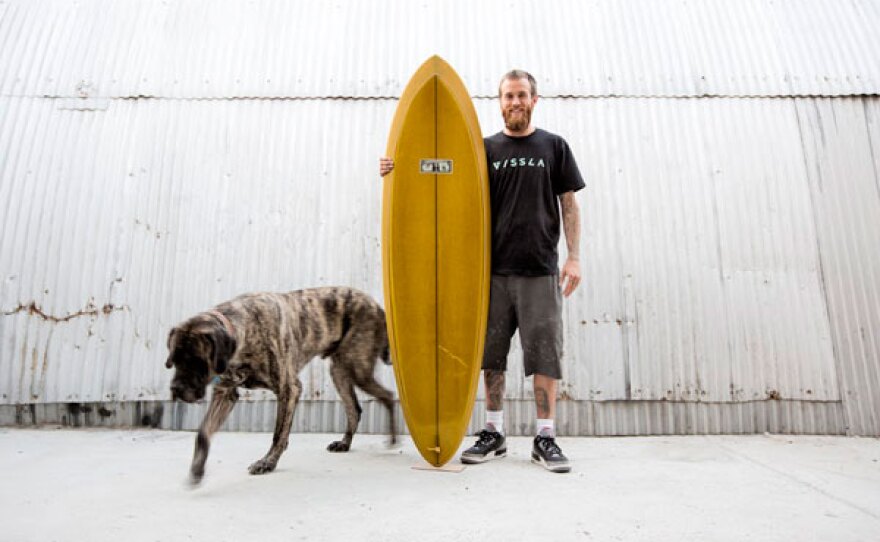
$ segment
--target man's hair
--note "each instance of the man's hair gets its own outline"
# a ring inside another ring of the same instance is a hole
[[[512,80],[527,79],[530,85],[531,97],[537,96],[537,84],[535,78],[529,73],[523,70],[513,69],[504,75],[499,83],[499,88],[498,93],[501,98],[501,87],[506,80]]]

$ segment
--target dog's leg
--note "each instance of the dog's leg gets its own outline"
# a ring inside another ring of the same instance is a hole
[[[193,459],[190,471],[192,484],[198,484],[204,476],[204,469],[210,446],[211,437],[222,425],[232,410],[238,398],[238,394],[235,388],[219,388],[215,386],[207,413],[199,429],[196,440]]]
[[[393,398],[393,394],[376,381],[372,373],[364,373],[356,376],[356,382],[359,387],[380,401],[385,406],[388,411],[389,417],[390,444],[396,444],[396,427]]]
[[[292,422],[296,407],[302,391],[302,385],[297,377],[293,375],[290,386],[282,386],[277,396],[277,408],[276,421],[272,444],[267,454],[249,467],[249,472],[254,475],[267,473],[274,470],[280,457],[288,445]]]
[[[361,417],[362,410],[355,394],[352,377],[348,369],[342,364],[335,360],[331,366],[330,371],[333,381],[343,403],[346,411],[347,423],[346,431],[342,440],[332,442],[327,448],[328,451],[335,452],[347,452],[350,448],[353,436],[356,430]]]

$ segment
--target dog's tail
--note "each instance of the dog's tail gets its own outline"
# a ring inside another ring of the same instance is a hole
[[[381,323],[380,330],[381,328],[381,342],[380,359],[387,365],[391,365],[392,361],[390,355],[387,328],[385,324],[386,320],[385,317],[385,313],[383,309],[379,308],[380,319]]]

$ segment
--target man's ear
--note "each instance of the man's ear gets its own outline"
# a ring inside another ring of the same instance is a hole
[[[220,374],[226,371],[228,364],[236,349],[237,345],[236,339],[223,328],[217,328],[213,333],[209,335],[213,350],[212,355],[212,367],[215,373]]]
[[[177,327],[173,327],[169,333],[167,340],[167,347],[169,350],[169,355],[166,361],[165,366],[169,369],[173,367],[173,361],[171,355],[171,351],[173,339],[174,335],[179,331]]]

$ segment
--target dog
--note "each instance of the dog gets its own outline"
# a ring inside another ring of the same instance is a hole
[[[170,330],[167,342],[169,353],[165,367],[176,369],[171,384],[172,399],[192,403],[203,399],[208,383],[215,382],[210,404],[198,431],[190,473],[190,481],[196,485],[202,480],[212,435],[222,426],[238,399],[237,387],[272,390],[277,397],[277,412],[272,444],[267,454],[249,467],[250,474],[263,474],[274,470],[281,455],[287,449],[292,420],[303,388],[297,374],[315,357],[330,358],[332,379],[344,405],[347,418],[346,432],[341,440],[332,442],[327,448],[331,452],[348,452],[362,412],[354,390],[355,385],[380,401],[389,412],[391,444],[396,443],[396,429],[392,393],[374,379],[374,369],[378,359],[390,364],[384,311],[375,300],[365,293],[352,288],[324,287],[281,293],[256,293],[242,295],[192,317]]]

